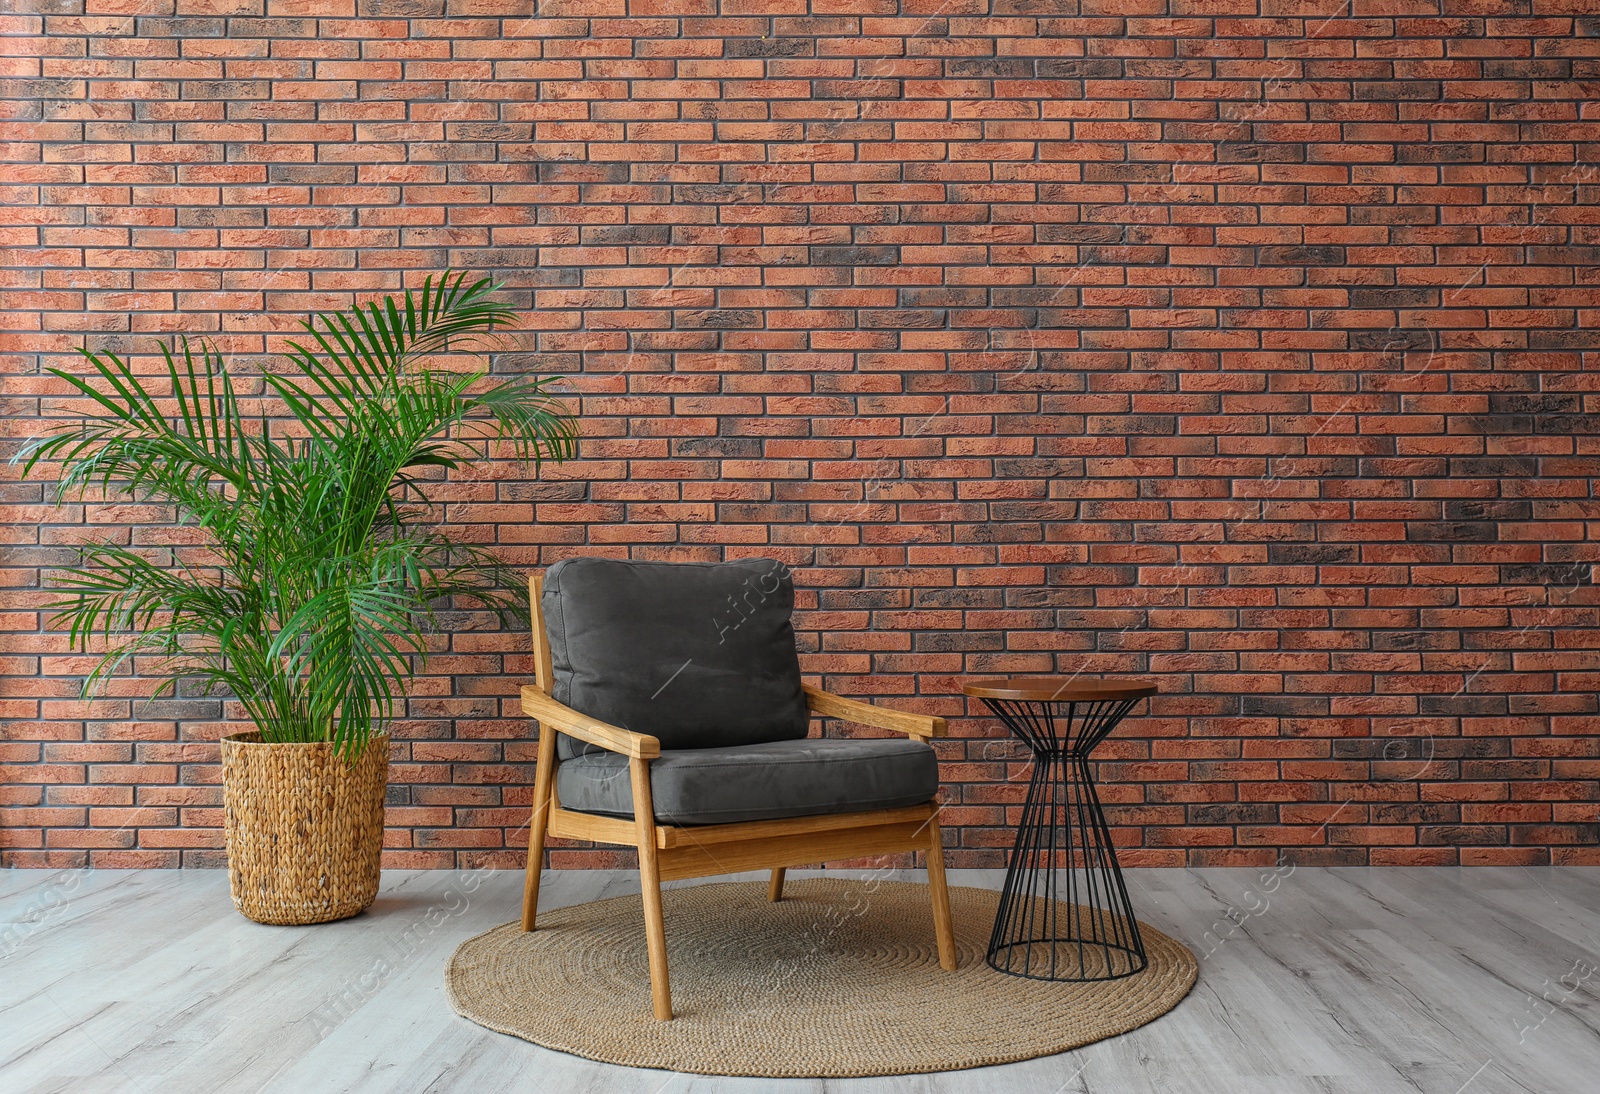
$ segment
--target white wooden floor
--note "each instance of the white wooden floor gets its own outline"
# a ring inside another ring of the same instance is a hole
[[[1294,869],[1278,870],[1133,871],[1128,874],[1140,918],[1189,944],[1201,958],[1200,984],[1175,1012],[1140,1030],[1060,1056],[966,1073],[840,1081],[718,1079],[594,1064],[481,1029],[453,1015],[443,994],[442,963],[460,940],[516,916],[520,877],[509,873],[391,872],[373,909],[351,921],[308,928],[272,928],[250,923],[232,910],[223,872],[0,872],[0,1092],[376,1092],[509,1091],[641,1094],[880,1092],[1351,1094],[1592,1094],[1600,1089],[1600,869]],[[634,886],[625,873],[571,872],[546,875],[547,907],[624,893]],[[953,872],[952,884],[999,884],[996,874]]]

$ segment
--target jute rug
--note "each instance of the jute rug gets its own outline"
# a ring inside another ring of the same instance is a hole
[[[1003,975],[982,961],[999,894],[986,890],[952,887],[950,894],[960,965],[953,974],[938,968],[927,887],[919,884],[826,879],[790,880],[781,903],[768,903],[765,882],[704,884],[663,893],[675,1020],[659,1023],[653,1016],[640,897],[623,897],[540,913],[538,930],[525,934],[512,922],[462,943],[446,966],[448,996],[457,1013],[479,1024],[553,1049],[608,1063],[704,1074],[773,1077],[853,1077],[957,1070],[1054,1054],[1136,1028],[1173,1009],[1196,981],[1197,961],[1182,944],[1141,924],[1150,967],[1123,980],[1078,984],[1042,982]]]

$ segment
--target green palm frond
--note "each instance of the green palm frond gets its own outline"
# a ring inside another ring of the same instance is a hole
[[[333,741],[349,756],[392,719],[425,649],[437,603],[460,596],[502,613],[516,613],[521,599],[506,591],[515,578],[494,555],[417,523],[429,484],[422,469],[454,469],[482,457],[484,444],[503,440],[518,459],[534,464],[576,454],[577,423],[545,377],[497,378],[484,368],[434,367],[431,355],[483,352],[483,337],[511,325],[513,314],[489,280],[448,273],[414,291],[305,321],[308,343],[290,343],[289,371],[259,377],[294,425],[287,431],[267,415],[245,416],[238,379],[212,346],[184,341],[161,350],[165,371],[148,377],[116,355],[85,353],[89,374],[49,370],[90,404],[90,412],[31,439],[15,458],[27,475],[46,463],[59,465],[58,498],[99,490],[172,507],[180,521],[204,528],[213,558],[205,564],[163,564],[127,547],[108,543],[85,547],[80,565],[59,575],[57,608],[77,649],[103,637],[106,649],[85,684],[89,690],[136,658],[155,658],[169,677],[190,676],[236,695],[269,741]]]

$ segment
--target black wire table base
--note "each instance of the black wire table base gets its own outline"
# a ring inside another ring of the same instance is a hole
[[[1102,981],[1130,976],[1147,968],[1147,957],[1088,765],[1089,755],[1139,700],[1114,699],[1075,702],[983,698],[992,711],[1033,750],[1034,764],[1016,842],[1009,862],[986,960],[993,969],[1013,975],[1052,981]]]

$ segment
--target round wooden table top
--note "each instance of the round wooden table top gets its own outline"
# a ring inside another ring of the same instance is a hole
[[[1085,702],[1130,700],[1157,694],[1159,689],[1153,682],[1134,680],[1109,680],[1075,677],[1022,677],[1011,679],[983,679],[964,684],[963,691],[966,695],[983,698],[1029,701]]]

